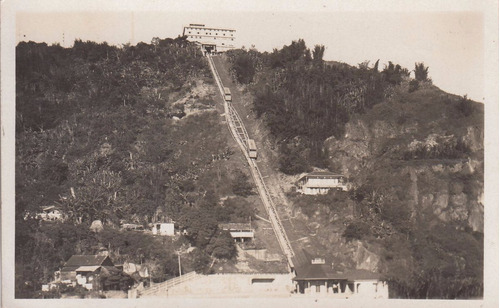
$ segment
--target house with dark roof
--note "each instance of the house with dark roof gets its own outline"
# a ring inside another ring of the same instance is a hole
[[[298,180],[297,185],[297,191],[303,194],[310,195],[327,194],[330,190],[335,189],[345,191],[347,191],[347,186],[345,182],[345,178],[342,174],[337,174],[327,171],[316,171],[304,175]]]
[[[340,298],[388,298],[388,285],[382,278],[380,274],[361,269],[353,270],[342,270],[334,269],[333,264],[328,262],[323,258],[311,258],[310,261],[295,267],[295,272],[296,276],[293,279],[295,286],[295,293],[300,294],[305,294],[314,296],[319,295]]]
[[[97,279],[103,270],[106,272],[114,272],[116,268],[108,255],[73,255],[63,266],[60,272],[60,278],[62,282],[67,282],[79,284],[89,289],[100,289],[101,287],[100,283]]]

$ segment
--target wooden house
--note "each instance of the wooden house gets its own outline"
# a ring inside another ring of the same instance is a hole
[[[317,171],[305,175],[300,178],[297,183],[297,191],[303,194],[310,195],[327,194],[330,190],[335,189],[345,191],[347,191],[347,187],[345,182],[345,178],[343,175],[330,172],[326,171]]]

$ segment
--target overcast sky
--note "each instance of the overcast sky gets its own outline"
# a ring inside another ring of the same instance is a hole
[[[108,7],[108,11],[96,10],[82,10],[78,7],[62,12],[32,5],[28,12],[18,12],[16,16],[16,42],[33,40],[37,42],[56,43],[70,47],[76,38],[119,45],[129,42],[135,44],[142,41],[150,44],[152,37],[176,37],[182,33],[183,24],[200,23],[210,26],[236,29],[236,46],[255,47],[261,51],[271,51],[302,37],[310,49],[316,44],[326,45],[325,59],[345,62],[354,66],[368,59],[372,64],[379,59],[383,65],[390,60],[412,70],[415,62],[424,62],[429,68],[430,76],[436,85],[446,91],[460,95],[466,94],[478,101],[483,101],[485,75],[484,16],[479,12],[468,11],[412,12],[400,12],[385,10],[356,11],[336,9],[314,10],[261,7],[242,8],[238,10],[216,10],[212,7],[205,9],[197,5],[198,11],[189,11],[177,6],[162,6],[160,10],[150,11],[146,5],[139,10],[133,10],[128,7]]]

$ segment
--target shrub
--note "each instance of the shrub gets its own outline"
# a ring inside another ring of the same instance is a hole
[[[427,81],[428,79],[428,71],[429,67],[425,67],[423,62],[419,63],[415,63],[415,67],[414,71],[415,75],[415,80],[420,81]]]
[[[236,247],[234,241],[232,237],[228,231],[222,231],[216,239],[207,247],[207,251],[217,258],[222,259],[232,259],[237,256],[237,252]]]
[[[248,84],[252,82],[255,74],[255,69],[254,64],[251,57],[246,53],[241,53],[236,59],[233,65],[234,73],[235,71],[237,82],[244,84]]]
[[[461,115],[462,115],[465,117],[467,117],[473,113],[474,109],[474,102],[471,100],[467,98],[467,95],[463,95],[465,96],[461,98],[457,106],[457,108]]]
[[[234,171],[233,181],[231,187],[234,194],[239,196],[246,197],[255,194],[253,190],[253,186],[249,181],[249,176],[244,173],[240,170],[238,169]]]
[[[344,231],[342,235],[348,242],[354,239],[359,240],[370,233],[370,228],[368,224],[364,222],[360,221],[356,221],[358,222],[353,222],[348,225]]]
[[[414,79],[410,81],[409,86],[409,93],[415,92],[415,91],[419,89],[419,81],[415,79]]]
[[[307,160],[301,156],[300,150],[298,147],[294,147],[291,149],[285,144],[283,144],[280,149],[279,164],[279,170],[285,174],[292,175],[308,171],[310,168],[309,164]]]

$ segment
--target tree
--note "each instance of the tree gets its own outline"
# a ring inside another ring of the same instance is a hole
[[[411,80],[409,84],[409,93],[416,92],[414,91],[418,90],[419,86],[419,81],[415,79],[413,80]]]
[[[230,231],[221,231],[213,243],[211,243],[207,249],[214,257],[221,259],[234,259],[237,255],[237,251],[234,240],[229,232]]]
[[[192,266],[194,270],[198,273],[206,273],[211,260],[210,256],[203,250],[199,249],[195,249],[190,255],[192,256]]]
[[[382,72],[382,76],[383,75],[386,82],[393,85],[399,85],[402,81],[404,77],[408,77],[409,76],[409,72],[406,68],[402,68],[399,64],[395,64],[390,61],[389,62],[387,66],[386,66]]]
[[[457,109],[460,113],[462,116],[467,117],[473,113],[475,109],[474,103],[472,100],[468,99],[467,95],[464,95],[459,101],[459,102],[457,105]]]
[[[354,239],[359,240],[363,238],[365,236],[370,234],[370,232],[369,225],[366,223],[361,221],[357,221],[349,224],[344,231],[342,235],[344,237],[345,237],[348,242]]]
[[[239,169],[235,169],[233,179],[231,186],[232,190],[234,194],[239,196],[246,197],[255,194],[253,190],[253,186],[249,181],[249,177]]]
[[[236,197],[234,198],[229,198],[224,202],[223,207],[226,211],[228,217],[227,221],[236,222],[247,222],[251,219],[255,218],[255,210],[252,205],[245,199],[241,197]]]
[[[313,55],[313,60],[314,62],[319,64],[323,63],[323,57],[325,50],[325,46],[323,45],[315,45],[312,55]]]
[[[415,67],[414,71],[415,75],[415,79],[418,81],[428,81],[428,71],[429,67],[425,67],[424,63],[422,62],[420,63],[415,63]]]
[[[233,69],[236,75],[237,82],[244,84],[248,84],[252,82],[255,74],[255,64],[249,54],[246,51],[245,53],[241,53],[237,56],[235,61],[233,65]]]
[[[300,150],[298,147],[292,146],[292,150],[285,144],[283,144],[280,149],[279,164],[280,171],[284,172],[283,173],[291,175],[300,173],[305,172],[309,170],[309,165],[308,161],[301,156]]]

